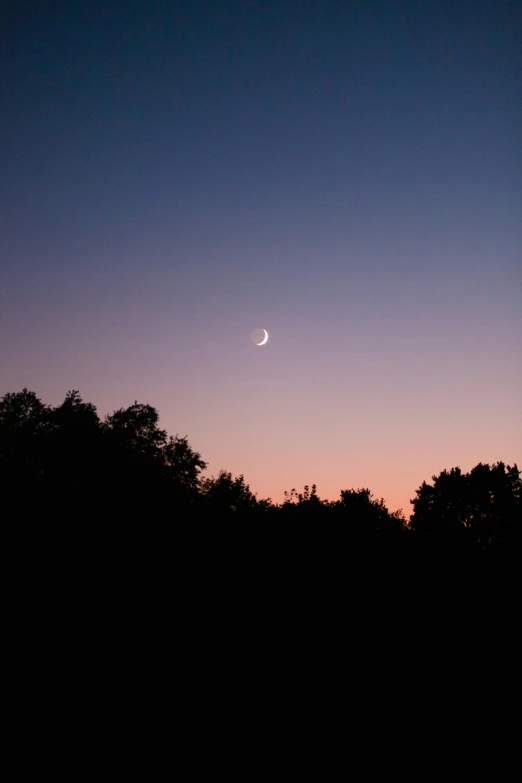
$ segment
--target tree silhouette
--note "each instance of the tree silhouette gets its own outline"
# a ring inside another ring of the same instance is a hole
[[[512,468],[499,462],[491,466],[480,463],[467,474],[463,474],[460,468],[456,467],[432,477],[432,485],[424,482],[416,492],[416,498],[411,501],[414,508],[410,521],[410,528],[421,535],[443,540],[461,542],[466,541],[484,546],[518,535],[517,524],[521,518],[521,487],[520,472],[515,464]]]
[[[395,534],[405,531],[405,521],[401,511],[390,512],[386,506],[383,498],[378,500],[373,498],[371,491],[367,488],[352,490],[342,490],[340,500],[333,504],[337,518],[345,529],[347,534],[352,536],[382,534]]]
[[[211,506],[218,513],[222,514],[230,512],[243,512],[250,511],[258,507],[258,502],[256,496],[252,493],[248,484],[246,484],[243,474],[234,478],[231,473],[221,469],[217,477],[211,477],[204,480],[202,484],[202,489],[204,496]]]
[[[469,537],[483,546],[504,542],[515,542],[522,520],[522,483],[518,466],[506,466],[502,461],[491,466],[479,463],[467,474],[467,487],[469,511],[466,523],[466,530]]]
[[[70,514],[73,508],[75,517],[79,517],[86,513],[98,491],[101,477],[98,469],[103,452],[101,424],[95,406],[83,401],[77,390],[68,391],[62,404],[49,411],[50,430],[46,439],[47,469],[47,502],[53,506],[54,514]]]
[[[189,493],[196,493],[202,488],[201,472],[205,470],[207,465],[202,459],[200,454],[191,448],[186,437],[177,436],[169,438],[163,448],[164,471],[167,478],[174,482],[175,486]]]
[[[11,432],[20,432],[24,431],[33,433],[43,428],[48,420],[47,414],[50,409],[42,403],[35,393],[25,388],[20,393],[7,393],[0,401],[0,433],[4,437]]]
[[[35,393],[24,388],[21,393],[7,393],[0,401],[0,492],[2,499],[3,515],[4,521],[11,521],[15,515],[20,517],[34,513],[34,509],[44,493],[48,463],[46,452],[47,436],[51,429],[50,409],[42,403]]]
[[[63,403],[52,411],[52,415],[51,419],[54,425],[70,433],[80,433],[91,430],[91,432],[98,429],[100,425],[100,421],[97,414],[96,407],[91,403],[84,403],[78,390],[72,390],[67,393]]]
[[[161,447],[165,445],[167,438],[167,432],[158,427],[159,415],[156,409],[149,405],[136,403],[125,409],[120,409],[105,418],[105,426],[112,434],[115,440],[123,446],[130,449],[135,453],[140,453],[146,455],[159,455]]]

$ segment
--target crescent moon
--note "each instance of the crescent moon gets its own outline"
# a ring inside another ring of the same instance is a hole
[[[265,336],[263,340],[259,343],[256,343],[256,345],[261,346],[265,344],[267,342],[268,338],[268,333],[265,328],[263,331],[265,332]]]

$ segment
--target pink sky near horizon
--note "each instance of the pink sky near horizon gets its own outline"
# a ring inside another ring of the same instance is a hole
[[[244,476],[254,493],[282,503],[285,490],[316,484],[319,496],[330,501],[338,498],[341,490],[368,487],[376,498],[383,497],[390,511],[401,509],[408,519],[416,488],[442,470],[458,466],[466,472],[479,462],[522,464],[522,427],[519,412],[520,371],[508,349],[501,351],[496,339],[425,337],[347,337],[335,330],[328,336],[314,336],[312,324],[273,318],[278,328],[270,331],[270,319],[263,321],[271,336],[266,346],[256,347],[250,342],[250,321],[223,318],[211,332],[194,330],[182,340],[165,336],[155,344],[151,333],[129,331],[125,338],[119,333],[119,361],[117,341],[97,342],[61,364],[58,352],[52,372],[43,373],[53,360],[43,352],[41,369],[22,363],[11,376],[10,392],[29,386],[48,404],[58,405],[68,389],[78,388],[84,399],[95,404],[101,417],[136,401],[152,404],[160,413],[160,425],[170,434],[188,435],[189,442],[208,464],[207,473],[216,475],[221,468]],[[51,337],[66,346],[71,334]],[[165,361],[168,344],[172,346],[172,362]],[[329,352],[320,351],[322,340],[328,340]]]

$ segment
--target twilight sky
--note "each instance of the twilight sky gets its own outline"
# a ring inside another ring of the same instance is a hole
[[[103,415],[138,400],[158,407],[164,429],[187,437],[215,474],[222,468],[244,474],[253,491],[280,502],[284,490],[316,482],[319,496],[336,499],[341,489],[365,487],[409,516],[416,487],[444,468],[501,460],[522,465],[522,349],[521,112],[522,6],[509,0],[336,0],[156,0],[16,1],[3,17],[0,53],[1,174],[0,191],[0,395],[28,387],[49,404],[58,404],[73,387]],[[265,347],[254,347],[249,336],[255,327],[265,327],[271,336]]]

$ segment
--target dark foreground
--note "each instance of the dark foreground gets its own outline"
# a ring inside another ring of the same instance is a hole
[[[519,683],[522,645],[518,570],[515,553],[441,552],[415,541],[352,541],[339,548],[317,539],[300,546],[263,527],[192,525],[189,532],[73,532],[66,524],[42,532],[23,526],[2,533],[2,710],[7,721],[2,765],[22,771],[157,770],[178,774],[184,780],[292,778],[371,780],[384,775],[402,780],[522,780],[517,747],[520,732]]]

